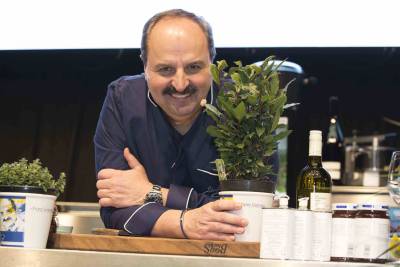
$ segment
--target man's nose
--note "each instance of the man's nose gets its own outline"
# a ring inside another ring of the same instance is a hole
[[[172,85],[176,90],[178,92],[183,92],[189,84],[189,80],[186,74],[182,70],[178,70],[180,71],[177,71],[172,81]]]

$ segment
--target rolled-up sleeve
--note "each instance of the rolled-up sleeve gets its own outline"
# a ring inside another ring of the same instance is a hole
[[[155,202],[150,202],[139,206],[139,205],[119,209],[113,208],[101,208],[101,216],[106,227],[115,229],[124,230],[132,235],[141,236],[149,236],[158,218],[169,209]]]
[[[209,202],[215,200],[205,194],[197,193],[193,188],[182,186],[172,184],[169,189],[168,198],[167,196],[166,206],[171,209],[178,209],[180,210],[197,208]]]

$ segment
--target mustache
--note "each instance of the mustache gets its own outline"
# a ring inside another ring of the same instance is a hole
[[[190,95],[195,93],[197,91],[197,87],[192,84],[189,84],[184,90],[183,92],[178,92],[175,87],[171,85],[162,90],[162,94],[165,95],[179,94],[183,95],[188,94]]]

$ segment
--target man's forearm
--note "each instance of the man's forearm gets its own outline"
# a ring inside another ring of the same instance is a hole
[[[180,216],[182,211],[178,210],[168,210],[162,214],[156,222],[151,232],[151,235],[154,236],[166,237],[175,238],[184,238],[183,234],[180,227]]]
[[[173,238],[185,238],[183,232],[186,234],[187,238],[196,239],[221,240],[233,241],[235,237],[234,234],[239,234],[243,233],[248,223],[247,220],[235,214],[230,213],[229,211],[235,211],[241,209],[242,205],[237,202],[229,200],[217,200],[195,209],[191,209],[184,213],[178,209],[171,209],[163,212],[155,222],[151,231],[151,236],[157,236]],[[182,221],[182,229],[180,223],[180,218],[181,214],[185,214]]]

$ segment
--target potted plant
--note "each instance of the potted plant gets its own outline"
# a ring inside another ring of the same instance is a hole
[[[1,237],[0,242],[0,246],[13,246],[35,248],[45,248],[57,196],[63,192],[65,185],[65,174],[61,173],[57,181],[45,166],[44,168],[38,158],[30,163],[26,159],[22,159],[17,162],[2,164],[0,168],[0,233]]]
[[[222,191],[220,195],[234,199],[243,203],[242,216],[248,207],[252,208],[258,207],[257,216],[261,216],[261,207],[271,207],[276,184],[267,176],[273,174],[272,166],[269,160],[277,148],[277,142],[289,135],[290,131],[281,129],[277,134],[279,128],[285,128],[278,123],[283,110],[297,104],[287,104],[286,90],[290,82],[283,88],[280,87],[278,70],[280,65],[275,65],[273,57],[268,57],[259,65],[254,64],[243,66],[240,61],[235,62],[236,66],[232,67],[226,72],[225,70],[228,66],[225,60],[219,61],[211,66],[211,71],[214,81],[220,88],[217,98],[216,106],[202,102],[208,114],[215,121],[215,125],[210,125],[206,130],[213,138],[220,157],[215,161]],[[259,232],[253,235],[248,241],[259,241]],[[254,224],[257,220],[250,216],[249,221]],[[252,191],[253,193],[243,192],[239,191]],[[236,238],[242,240],[241,235]],[[245,229],[248,234],[249,229]]]

